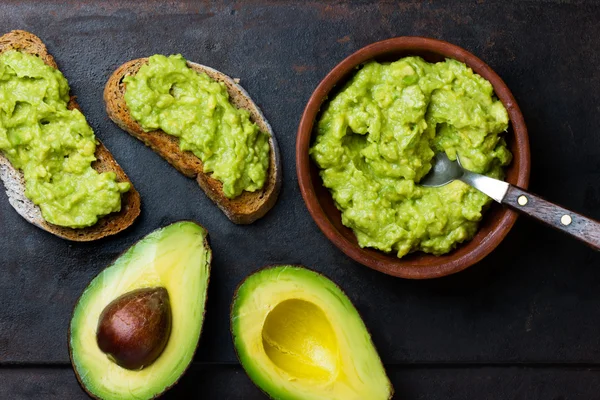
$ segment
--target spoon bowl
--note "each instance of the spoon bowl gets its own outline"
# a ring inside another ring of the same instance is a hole
[[[445,152],[439,152],[434,156],[432,168],[429,172],[418,184],[425,187],[438,187],[443,186],[455,180],[459,180],[481,191],[499,203],[501,203],[508,190],[509,184],[503,181],[497,180],[480,174],[474,173],[463,168],[460,162],[458,155],[455,161],[450,160]]]
[[[463,176],[464,172],[459,158],[457,157],[456,161],[451,161],[447,156],[445,152],[436,153],[432,161],[432,167],[428,174],[420,180],[419,185],[427,187],[438,187],[443,186]]]

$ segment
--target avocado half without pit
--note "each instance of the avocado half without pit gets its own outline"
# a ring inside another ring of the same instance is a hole
[[[101,399],[148,399],[157,397],[177,382],[192,360],[201,334],[210,271],[211,253],[205,229],[196,223],[183,220],[153,232],[131,247],[110,266],[97,275],[84,291],[75,308],[70,326],[69,345],[71,360],[78,380],[89,395]]]
[[[231,327],[234,344],[239,360],[252,381],[263,391],[274,399],[382,400],[392,398],[393,389],[366,327],[357,311],[349,299],[340,288],[324,276],[305,268],[297,266],[277,266],[260,270],[247,278],[236,291],[231,310]]]

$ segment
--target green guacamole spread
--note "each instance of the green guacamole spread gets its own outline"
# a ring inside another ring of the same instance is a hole
[[[204,73],[198,73],[187,66],[186,61],[181,55],[164,56],[155,54],[135,75],[126,77],[124,81],[127,85],[125,95],[126,103],[133,118],[147,131],[160,129],[169,134],[178,137],[181,150],[188,150],[201,159],[206,173],[212,173],[212,177],[223,183],[223,193],[229,198],[235,198],[245,191],[253,192],[262,188],[265,182],[269,163],[269,136],[252,123],[246,110],[236,108],[230,103],[228,93],[224,84],[215,81]]]
[[[94,225],[101,216],[121,210],[121,193],[128,191],[130,187],[128,182],[117,183],[114,172],[97,173],[90,165],[95,159],[96,140],[93,131],[80,111],[67,109],[69,98],[69,85],[61,72],[47,65],[39,57],[15,51],[9,51],[0,55],[0,149],[15,168],[20,169],[24,174],[26,186],[25,195],[40,207],[43,217],[47,222],[61,226],[79,228]]]
[[[355,232],[360,246],[376,248],[388,252],[394,251],[400,257],[417,250],[438,255],[449,252],[459,243],[473,238],[483,211],[492,199],[459,181],[437,188],[426,188],[418,185],[419,180],[429,172],[433,155],[443,150],[454,161],[458,155],[465,169],[503,179],[503,166],[510,163],[512,156],[500,134],[508,128],[508,114],[502,103],[495,98],[492,85],[464,64],[454,60],[431,64],[418,57],[407,57],[395,62],[384,64],[373,62],[366,64],[326,106],[318,123],[316,140],[310,152],[321,170],[320,174],[342,214],[342,222]]]

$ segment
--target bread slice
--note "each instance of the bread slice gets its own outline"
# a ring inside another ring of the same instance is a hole
[[[25,181],[22,172],[14,168],[5,156],[0,151],[0,178],[4,184],[9,201],[19,214],[29,222],[53,234],[65,239],[76,241],[91,241],[115,234],[130,226],[140,213],[140,196],[131,184],[131,189],[122,195],[120,212],[110,214],[103,217],[94,225],[90,227],[77,229],[57,226],[49,223],[43,219],[40,208],[25,196]],[[40,38],[26,31],[15,30],[0,37],[0,53],[12,50],[16,50],[38,56],[48,65],[54,68],[58,68],[53,58],[48,52]],[[99,172],[111,171],[116,173],[118,181],[122,182],[126,181],[131,183],[127,176],[103,144],[99,140],[95,154],[97,159],[91,166]],[[69,109],[79,108],[72,95],[68,105]]]
[[[222,183],[204,172],[202,161],[189,151],[181,151],[179,145],[179,139],[160,130],[145,132],[139,124],[130,115],[124,96],[126,87],[123,80],[126,76],[134,75],[139,71],[140,67],[148,62],[148,58],[142,58],[127,62],[118,68],[109,79],[104,89],[104,98],[108,115],[118,126],[143,142],[185,175],[196,180],[206,194],[227,216],[231,221],[237,224],[249,224],[262,217],[275,204],[281,185],[281,167],[279,150],[271,127],[260,110],[241,86],[228,76],[216,70],[196,63],[188,62],[188,66],[198,72],[203,72],[213,79],[224,83],[229,94],[230,100],[235,107],[247,110],[250,114],[251,121],[257,124],[262,131],[269,134],[270,158],[265,185],[261,190],[253,192],[244,191],[241,195],[233,199],[226,198],[222,190]]]

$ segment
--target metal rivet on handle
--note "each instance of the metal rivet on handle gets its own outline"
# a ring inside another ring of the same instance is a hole
[[[572,223],[572,219],[571,216],[564,214],[561,218],[561,223],[566,226],[570,225]]]
[[[520,196],[519,196],[517,200],[519,205],[524,206],[528,203],[528,198],[526,196],[522,195]]]

